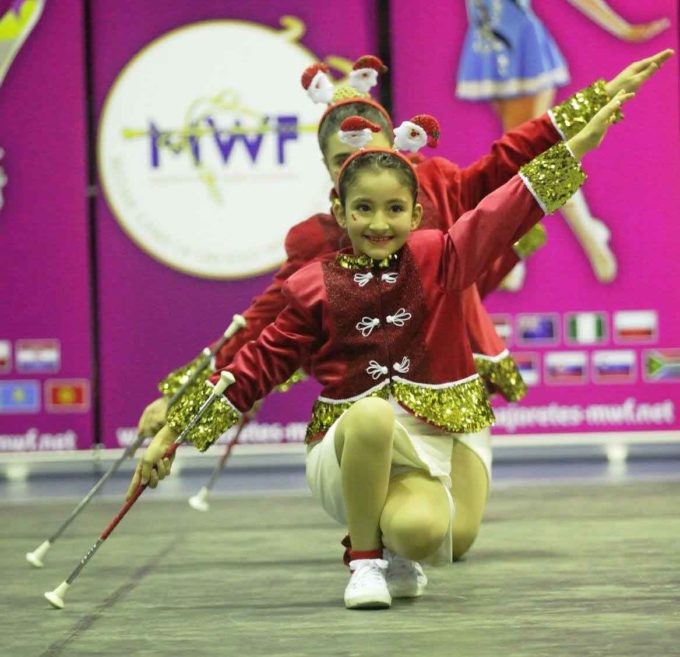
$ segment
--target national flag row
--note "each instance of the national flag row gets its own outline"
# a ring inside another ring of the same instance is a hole
[[[563,327],[558,313],[541,313],[519,314],[514,317],[507,314],[493,314],[491,317],[498,333],[509,345],[513,343],[522,346],[553,346],[560,343],[562,333],[565,343],[576,345],[592,345],[605,344],[611,340],[617,344],[654,344],[659,336],[659,324],[657,311],[651,310],[614,311],[610,324],[608,312],[585,312],[565,313]]]
[[[0,373],[10,373],[13,369],[13,364],[16,372],[24,374],[50,374],[59,373],[61,366],[61,345],[59,339],[20,339],[15,341],[14,348],[14,364],[13,359],[12,341],[6,340],[0,340]]]
[[[598,384],[608,384],[635,383],[638,379],[638,355],[635,350],[625,349],[600,350],[589,353],[585,351],[558,351],[541,354],[537,352],[513,352],[514,359],[527,385],[537,385],[541,383],[541,356],[543,356],[543,382],[550,385],[586,384],[592,382]],[[647,349],[642,351],[642,380],[647,383],[664,382],[680,382],[680,347],[667,349]]]
[[[90,409],[90,385],[88,379],[49,379],[43,382],[36,380],[28,379],[24,380],[0,380],[0,414],[30,414],[39,413],[43,409],[49,413],[84,413]]]

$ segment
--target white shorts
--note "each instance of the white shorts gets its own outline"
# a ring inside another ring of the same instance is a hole
[[[474,451],[484,464],[490,481],[492,458],[489,428],[473,434],[454,434],[441,430],[407,414],[399,408],[395,425],[391,478],[411,470],[420,470],[440,480],[447,494],[451,515],[447,536],[434,554],[423,560],[435,566],[452,561],[452,541],[451,532],[455,506],[451,494],[451,459],[453,447],[456,441],[460,441]],[[341,524],[346,525],[346,513],[342,491],[341,472],[335,451],[335,433],[340,417],[330,428],[323,439],[309,449],[306,460],[306,479],[314,497],[318,499],[326,512]]]

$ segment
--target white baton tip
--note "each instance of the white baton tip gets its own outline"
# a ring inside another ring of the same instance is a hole
[[[37,568],[41,568],[44,566],[43,559],[45,555],[49,549],[51,545],[49,540],[45,540],[42,544],[37,547],[33,552],[26,553],[26,559],[33,567]]]
[[[220,375],[220,381],[215,385],[213,395],[222,395],[225,391],[227,387],[235,382],[234,376],[229,372],[222,372]]]
[[[209,347],[205,347],[201,352],[203,357],[211,357],[212,355],[212,353]]]
[[[190,498],[189,498],[188,502],[191,507],[197,511],[206,512],[209,510],[210,506],[207,500],[209,493],[208,489],[206,487],[202,487],[198,493]]]
[[[44,596],[52,606],[59,609],[63,609],[64,605],[64,597],[70,586],[65,580],[56,588],[52,591],[44,593]]]

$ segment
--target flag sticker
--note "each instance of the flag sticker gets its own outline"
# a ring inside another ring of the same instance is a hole
[[[556,385],[586,384],[587,380],[587,353],[582,351],[575,351],[571,352],[553,352],[545,354],[545,382],[549,384]]]
[[[36,380],[16,380],[12,381],[0,381],[0,414],[11,414],[38,413],[40,410],[40,382]]]
[[[664,349],[644,350],[643,355],[644,368],[643,366],[644,379],[649,382],[680,382],[680,348],[674,348],[670,349]]]
[[[527,386],[533,386],[540,383],[540,355],[536,352],[513,352],[512,356],[520,372],[523,379]]]
[[[558,316],[554,314],[523,314],[518,316],[517,321],[517,343],[529,345],[548,344],[553,344],[557,342],[559,338],[558,321]]]
[[[595,351],[593,354],[593,361],[592,365],[593,381],[600,384],[617,383],[630,383],[636,381],[636,364],[637,360],[636,351],[622,349],[620,350],[609,350]]]
[[[90,396],[89,381],[86,379],[48,379],[45,383],[45,407],[48,412],[57,413],[68,413],[85,412],[89,410],[90,406]]]
[[[591,312],[586,313],[571,313],[566,315],[566,340],[571,343],[588,345],[601,343],[607,341],[605,313]]]
[[[12,360],[12,355],[11,342],[6,340],[0,340],[0,373],[5,373],[10,372],[11,368]]]
[[[512,336],[512,324],[511,317],[506,314],[495,314],[490,316],[491,320],[495,328],[498,335],[508,344],[510,343]]]
[[[656,311],[646,310],[641,310],[637,311],[619,311],[614,313],[614,337],[616,342],[623,343],[647,343],[655,341],[658,336],[658,321]]]
[[[59,340],[55,339],[24,339],[17,340],[15,350],[16,366],[17,372],[28,373],[54,373],[59,371],[61,363],[61,353]]]

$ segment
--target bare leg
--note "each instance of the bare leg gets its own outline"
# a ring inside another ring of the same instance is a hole
[[[452,487],[451,491],[454,501],[456,511],[452,528],[452,556],[454,560],[460,559],[469,549],[477,537],[488,497],[489,487],[489,480],[486,468],[479,456],[465,444],[457,441],[454,446],[452,453]]]
[[[593,217],[582,192],[578,191],[562,208],[561,212],[584,251],[598,280],[604,284],[615,280],[617,272],[616,258],[608,246],[609,231],[602,221]],[[505,132],[526,121],[538,117],[552,106],[555,95],[554,90],[549,90],[536,95],[504,100],[496,100],[492,104],[502,123]],[[510,280],[508,289],[512,291],[519,289]],[[500,286],[506,290],[505,283]]]
[[[353,550],[368,551],[380,548],[380,519],[387,496],[391,465],[394,428],[394,413],[388,402],[374,397],[357,401],[344,415],[338,425],[335,436],[335,450],[341,470],[343,493]]]
[[[387,497],[380,521],[384,545],[393,552],[407,559],[418,561],[434,553],[445,538],[449,528],[450,512],[448,497],[444,488],[439,480],[419,471],[411,471],[393,478],[390,482]]]

